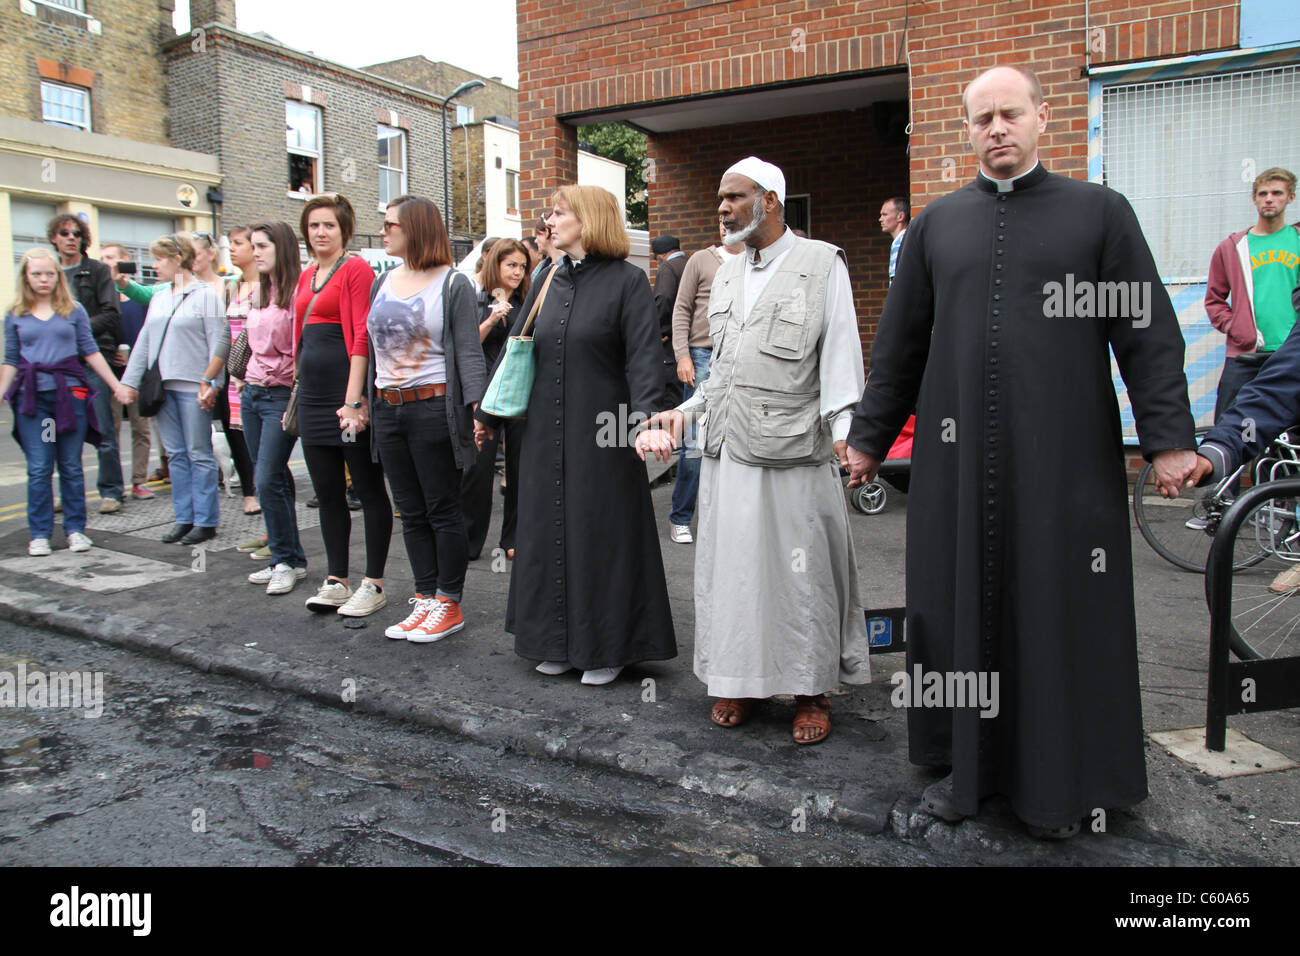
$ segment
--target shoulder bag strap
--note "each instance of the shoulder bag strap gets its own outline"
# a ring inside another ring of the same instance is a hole
[[[520,338],[527,338],[530,329],[543,303],[555,274],[558,269],[558,264],[550,269],[540,292],[521,331]]]
[[[180,299],[173,306],[167,320],[164,325],[164,330],[161,336],[157,355],[160,358],[163,345],[170,323],[179,309],[183,304],[185,300],[198,285],[201,280],[196,280],[195,284],[191,285],[188,289],[181,293]]]

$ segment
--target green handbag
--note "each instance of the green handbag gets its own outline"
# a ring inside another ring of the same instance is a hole
[[[500,419],[525,419],[536,372],[536,365],[533,340],[529,332],[546,296],[551,281],[558,267],[552,267],[519,335],[509,337],[503,354],[479,407],[487,414]]]

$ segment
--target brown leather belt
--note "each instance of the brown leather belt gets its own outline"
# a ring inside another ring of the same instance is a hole
[[[400,405],[410,402],[446,395],[446,385],[441,383],[420,386],[413,388],[385,388],[377,390],[379,397],[390,404],[395,405]]]

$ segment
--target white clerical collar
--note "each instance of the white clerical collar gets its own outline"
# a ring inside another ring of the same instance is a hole
[[[1009,192],[1014,190],[1016,182],[1032,173],[1039,167],[1040,163],[1036,161],[1035,165],[1025,172],[1009,179],[997,179],[989,176],[981,170],[978,171],[978,175],[995,185],[999,193],[1004,192]]]
[[[787,225],[781,237],[762,249],[753,250],[752,255],[747,255],[747,264],[754,269],[763,269],[776,258],[790,249],[795,245],[797,238]]]

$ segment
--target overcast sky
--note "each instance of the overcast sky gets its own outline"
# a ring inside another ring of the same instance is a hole
[[[354,68],[420,54],[433,61],[445,61],[485,76],[501,76],[507,85],[518,86],[516,13],[514,0],[386,0],[380,4],[342,0],[237,0],[237,28],[245,33],[267,32],[284,44]],[[189,32],[188,0],[178,0],[174,21],[178,32]]]

